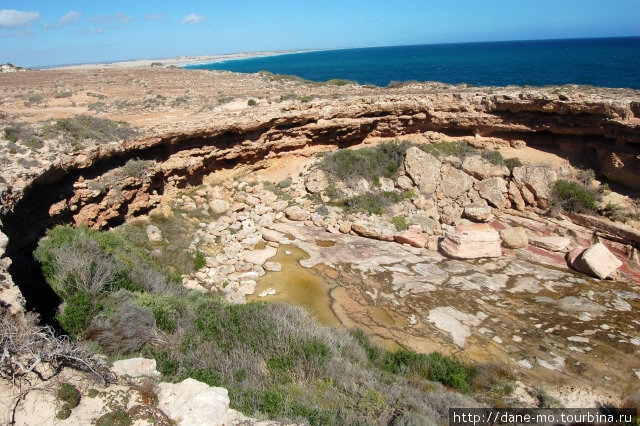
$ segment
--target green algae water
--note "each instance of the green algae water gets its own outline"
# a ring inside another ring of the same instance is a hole
[[[607,38],[463,43],[330,50],[253,58],[187,66],[186,68],[221,70],[250,73],[266,70],[273,73],[294,75],[314,81],[327,81],[331,79],[351,80],[363,84],[385,86],[394,81],[435,81],[453,84],[467,83],[472,85],[491,86],[524,85],[537,86],[574,84],[604,87],[640,89],[640,37]]]

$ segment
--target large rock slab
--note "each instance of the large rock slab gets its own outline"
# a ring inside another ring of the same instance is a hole
[[[497,177],[493,177],[475,183],[474,187],[478,192],[480,196],[490,204],[499,209],[507,208],[510,204],[510,203],[503,193],[507,193],[507,185],[504,179]]]
[[[540,201],[545,201],[549,199],[550,195],[551,186],[558,178],[557,174],[554,170],[547,166],[522,166],[513,168],[513,177],[515,181],[520,188],[525,187]]]
[[[472,203],[464,207],[464,211],[463,216],[475,222],[487,222],[492,216],[492,209],[487,204],[479,203]]]
[[[310,215],[309,211],[299,206],[294,205],[285,209],[285,214],[288,219],[298,221],[304,221],[309,219]]]
[[[540,236],[532,234],[529,238],[529,242],[533,245],[550,251],[560,252],[564,252],[572,241],[568,238],[559,236]]]
[[[326,174],[323,170],[319,169],[315,169],[308,174],[305,180],[305,184],[307,191],[314,194],[319,193],[326,190],[329,185],[329,180]]]
[[[116,361],[113,364],[112,371],[119,375],[126,375],[130,377],[160,377],[161,375],[156,369],[156,359],[136,358],[129,359]]]
[[[445,237],[441,245],[441,249],[446,256],[461,259],[470,259],[490,257],[498,257],[502,255],[500,244],[501,241],[499,233],[487,224],[472,224],[468,225],[457,225],[454,230],[445,232]]]
[[[147,237],[150,242],[162,242],[163,238],[161,230],[156,226],[151,224],[150,224],[146,227],[146,231]]]
[[[394,237],[395,241],[401,244],[408,244],[414,247],[423,248],[427,245],[429,239],[427,234],[407,230],[395,235]]]
[[[407,174],[423,193],[434,193],[441,180],[440,170],[442,164],[437,158],[415,147],[407,148],[404,165]]]
[[[506,166],[494,164],[482,157],[477,155],[473,155],[465,158],[462,164],[462,168],[465,172],[478,179],[484,179],[494,177],[505,177],[510,175],[510,171]]]
[[[221,426],[227,422],[229,415],[229,399],[227,390],[220,387],[212,387],[189,377],[180,383],[159,383],[158,388],[158,407],[172,420],[179,426]]]
[[[475,181],[475,179],[462,171],[455,168],[448,164],[442,165],[441,175],[440,192],[442,192],[445,197],[455,199],[461,196],[471,189]]]
[[[261,266],[269,259],[277,254],[277,248],[269,246],[265,248],[260,250],[255,250],[247,251],[242,254],[241,259],[246,262]]]
[[[510,227],[504,229],[500,231],[500,236],[502,240],[502,244],[504,247],[514,249],[523,248],[527,246],[529,242],[528,235],[525,228],[521,227]]]
[[[623,263],[612,254],[604,244],[600,243],[596,243],[580,253],[576,251],[568,257],[572,267],[580,272],[602,279],[604,279],[612,275]]]
[[[384,241],[394,241],[394,237],[397,232],[395,226],[387,222],[367,220],[357,220],[352,225],[352,230],[359,234],[359,235]]]

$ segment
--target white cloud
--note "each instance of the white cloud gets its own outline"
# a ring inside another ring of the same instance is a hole
[[[0,12],[0,28],[4,28],[11,29],[20,27],[28,25],[34,22],[40,18],[40,13],[32,11],[28,12],[15,10],[11,9],[2,9]]]
[[[56,24],[53,25],[49,24],[44,24],[43,27],[50,29],[58,29],[64,26],[72,24],[80,19],[84,14],[79,12],[74,11],[70,11],[64,15],[58,20]]]
[[[132,18],[125,14],[120,12],[116,14],[110,15],[101,15],[95,16],[89,19],[90,22],[97,23],[107,23],[113,21],[117,21],[121,23],[125,23],[130,22]]]
[[[183,18],[180,22],[182,24],[193,24],[201,22],[208,18],[208,16],[206,15],[196,15],[195,13],[191,13]]]
[[[157,21],[162,19],[166,16],[163,14],[159,14],[147,13],[144,18],[145,20],[150,21]]]

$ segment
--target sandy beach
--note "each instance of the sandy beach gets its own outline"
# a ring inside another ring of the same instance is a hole
[[[93,63],[85,64],[63,65],[48,67],[45,69],[98,69],[111,68],[134,67],[146,67],[158,64],[157,66],[171,66],[180,67],[190,65],[204,64],[224,61],[281,55],[317,51],[317,49],[307,49],[303,50],[264,51],[235,53],[215,55],[205,55],[185,56],[157,59],[145,59],[122,61]]]

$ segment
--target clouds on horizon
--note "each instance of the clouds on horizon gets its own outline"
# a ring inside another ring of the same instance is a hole
[[[40,18],[40,13],[33,11],[22,11],[11,9],[2,9],[0,12],[0,28],[10,29],[14,29],[32,24]]]
[[[195,13],[191,13],[183,18],[180,22],[182,24],[194,24],[199,23],[203,21],[209,17],[206,15],[196,15]]]

